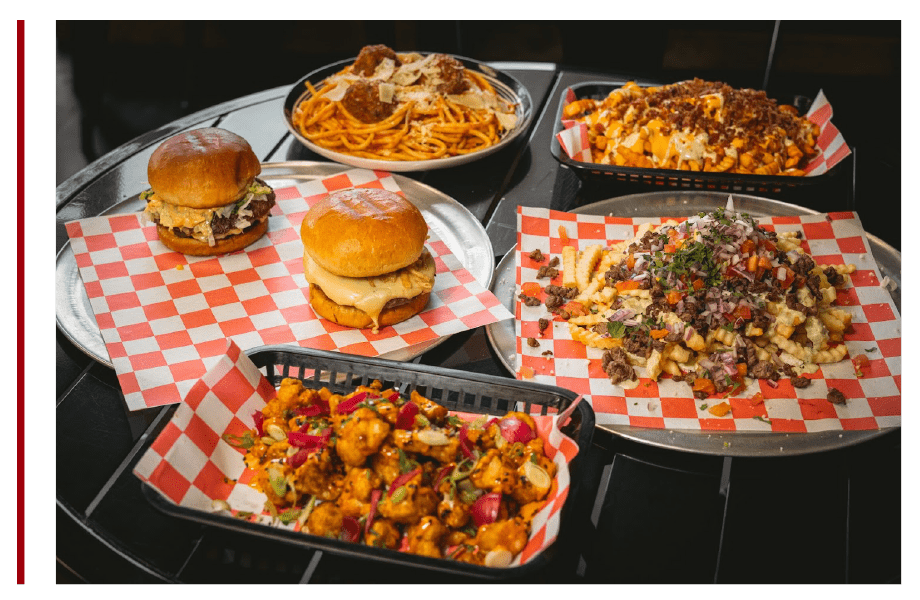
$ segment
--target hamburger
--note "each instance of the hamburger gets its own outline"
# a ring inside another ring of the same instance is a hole
[[[167,139],[153,153],[148,163],[148,181],[151,188],[140,195],[146,202],[145,217],[156,224],[159,238],[166,247],[186,255],[205,256],[222,254],[242,249],[261,238],[268,229],[268,214],[275,201],[275,191],[257,176],[261,171],[260,162],[247,141],[234,133],[218,128],[205,128],[186,132]]]
[[[304,274],[309,284],[309,302],[317,315],[346,327],[379,329],[408,319],[422,311],[428,303],[435,277],[435,261],[424,245],[429,230],[420,211],[410,202],[395,193],[378,189],[350,189],[332,193],[316,203],[307,211],[301,226],[301,236],[304,247]]]

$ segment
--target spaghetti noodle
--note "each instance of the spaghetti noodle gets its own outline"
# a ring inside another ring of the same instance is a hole
[[[464,67],[457,59],[443,54],[422,55],[415,53],[397,54],[384,45],[364,47],[356,61],[318,84],[306,83],[308,92],[293,111],[292,123],[304,138],[325,149],[363,158],[393,161],[413,161],[443,158],[476,152],[497,144],[517,123],[515,105],[500,97],[485,77]]]

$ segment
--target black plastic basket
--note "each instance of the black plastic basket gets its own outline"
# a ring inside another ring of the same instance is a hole
[[[551,153],[561,163],[569,167],[580,179],[600,183],[618,182],[632,184],[643,184],[661,188],[753,193],[780,193],[795,189],[827,183],[839,171],[839,164],[820,175],[795,177],[789,176],[771,176],[736,173],[697,172],[689,171],[608,165],[578,161],[570,157],[562,148],[556,136],[563,130],[562,113],[566,104],[565,98],[561,96],[556,116],[554,134],[551,140]],[[585,82],[569,86],[577,99],[590,98],[600,100],[605,98],[615,89],[622,87],[622,83],[606,82]]]
[[[501,415],[510,410],[547,414],[550,408],[562,412],[578,397],[575,393],[561,388],[489,375],[288,346],[269,346],[250,350],[247,354],[276,388],[284,377],[300,378],[311,389],[326,387],[337,393],[349,392],[376,379],[406,395],[414,390],[451,410],[464,412]],[[595,427],[595,415],[588,402],[582,401],[575,406],[568,423],[562,430],[578,444],[579,454],[570,463],[570,489],[561,511],[559,536],[546,550],[523,565],[506,568],[494,568],[410,554],[296,532],[176,505],[163,497],[149,485],[143,484],[143,494],[157,509],[169,515],[226,529],[358,559],[378,561],[485,580],[517,579],[535,577],[555,558],[561,541],[567,538],[567,530],[576,520],[572,511],[584,489],[580,466],[584,462],[582,456],[590,447]]]

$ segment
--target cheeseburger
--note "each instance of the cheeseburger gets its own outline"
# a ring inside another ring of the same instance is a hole
[[[148,178],[150,189],[140,195],[148,203],[144,211],[145,217],[156,224],[159,238],[166,247],[183,254],[201,256],[217,255],[242,249],[262,237],[267,232],[269,211],[275,202],[275,195],[271,187],[256,177],[261,171],[260,162],[248,143],[238,135],[218,128],[205,128],[182,133],[166,140],[155,150],[148,163]]]
[[[309,285],[309,300],[315,314],[346,327],[377,329],[404,321],[419,313],[427,305],[435,276],[435,261],[424,245],[427,235],[428,227],[421,213],[414,205],[397,194],[379,189],[351,189],[333,193],[314,204],[307,212],[301,226],[301,235],[304,248],[304,273]]]

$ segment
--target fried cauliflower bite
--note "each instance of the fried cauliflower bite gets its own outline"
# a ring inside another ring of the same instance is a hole
[[[335,500],[341,492],[344,477],[336,464],[331,448],[327,447],[322,450],[310,454],[305,462],[298,467],[294,473],[295,488],[303,495],[312,495],[321,500],[328,501]]]
[[[475,487],[491,492],[499,492],[505,494],[511,494],[517,480],[516,465],[506,463],[498,449],[490,449],[480,457],[469,478]]]
[[[424,516],[418,522],[407,529],[408,547],[408,552],[414,554],[442,558],[443,555],[441,547],[442,540],[448,532],[448,528],[443,525],[435,516]]]
[[[315,507],[307,519],[306,526],[310,534],[328,537],[338,538],[341,533],[344,515],[334,503],[330,502],[324,502]]]
[[[377,518],[373,522],[364,537],[365,544],[370,546],[379,547],[383,547],[391,549],[395,549],[399,547],[401,543],[401,534],[394,524],[389,520]]]
[[[461,501],[460,496],[461,495],[454,490],[446,492],[442,492],[441,499],[436,508],[436,514],[441,521],[449,527],[457,529],[464,527],[470,521],[470,506]],[[449,490],[453,487],[448,483],[441,485],[446,485]]]
[[[508,550],[513,555],[517,555],[526,545],[529,532],[528,527],[520,518],[501,520],[479,526],[475,540],[477,545],[484,552],[500,549]]]
[[[377,453],[372,456],[371,461],[371,469],[388,485],[391,483],[401,474],[400,463],[399,449],[390,443],[384,443],[380,448]]]
[[[397,490],[390,490],[385,493],[378,504],[378,513],[384,517],[398,523],[409,524],[416,523],[421,517],[434,514],[438,501],[438,496],[432,488],[422,485],[422,476],[420,471],[413,477],[399,487],[405,488],[405,493]]]
[[[337,499],[336,504],[345,516],[358,518],[370,512],[370,501],[372,491],[382,485],[382,479],[369,468],[351,468],[344,480],[341,493]]]
[[[517,479],[511,495],[519,504],[524,505],[544,499],[551,488],[553,480],[556,474],[557,467],[543,452],[542,440],[536,439],[528,443],[519,466],[516,470]]]
[[[345,464],[349,466],[362,466],[370,455],[374,454],[378,450],[390,431],[390,425],[382,419],[370,408],[362,407],[357,409],[345,418],[341,420],[336,428],[336,452]]]
[[[419,394],[416,390],[412,390],[409,400],[419,406],[420,412],[423,415],[432,423],[441,424],[448,414],[447,408],[430,400]]]

